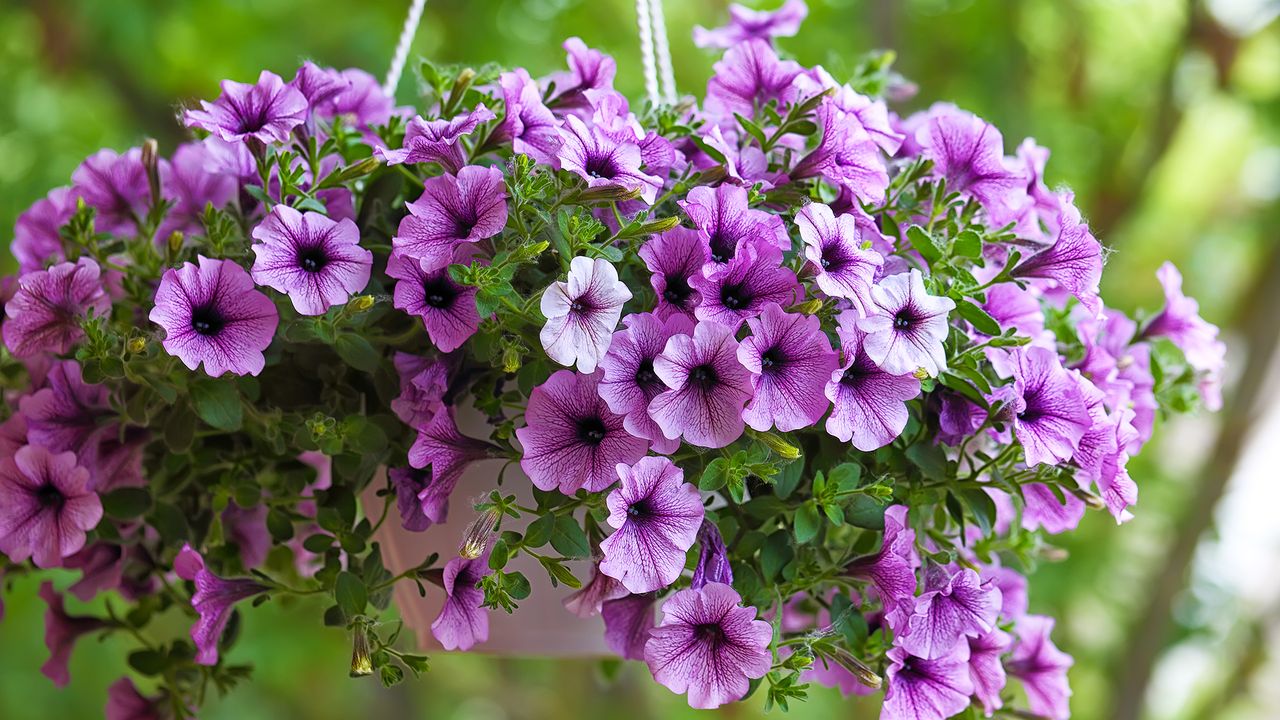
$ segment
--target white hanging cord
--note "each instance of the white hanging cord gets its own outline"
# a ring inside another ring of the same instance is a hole
[[[648,0],[636,0],[636,9],[641,48],[646,93],[650,102],[656,106],[660,101],[657,71],[655,65],[654,41]]]
[[[666,31],[662,0],[649,0],[650,12],[654,34],[657,63],[661,76],[663,101],[669,105],[675,105],[677,98],[672,63],[671,54]]]
[[[398,41],[392,61],[382,88],[385,95],[394,96],[406,63],[411,45],[421,20],[426,0],[413,0]]]

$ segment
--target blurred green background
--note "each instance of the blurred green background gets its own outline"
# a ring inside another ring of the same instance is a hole
[[[921,86],[918,98],[896,109],[904,113],[944,98],[979,113],[1003,129],[1008,151],[1027,135],[1052,149],[1048,181],[1069,184],[1099,237],[1112,249],[1103,286],[1108,304],[1128,311],[1161,303],[1153,271],[1166,257],[1179,265],[1205,316],[1221,325],[1231,347],[1225,412],[1161,424],[1156,439],[1130,468],[1142,491],[1136,520],[1118,529],[1104,513],[1091,513],[1077,533],[1058,539],[1064,560],[1044,565],[1033,581],[1032,610],[1058,616],[1057,642],[1075,656],[1073,707],[1077,718],[1280,718],[1280,670],[1271,659],[1280,611],[1280,531],[1274,521],[1280,429],[1273,372],[1280,302],[1280,30],[1276,0],[810,0],[811,13],[799,36],[779,44],[805,64],[822,63],[838,76],[860,53],[880,47],[898,51],[898,69]],[[154,136],[169,150],[184,137],[173,116],[179,102],[216,96],[219,79],[251,80],[264,66],[288,78],[302,58],[384,74],[409,0],[2,0],[0,4],[0,227],[10,228],[20,211],[68,178],[82,158],[101,146],[122,149]],[[256,664],[256,678],[202,712],[205,719],[410,717],[440,719],[693,717],[683,700],[650,682],[643,667],[633,663],[608,682],[594,662],[558,662],[437,654],[427,677],[386,692],[372,679],[348,680],[349,639],[319,625],[320,607],[267,607],[248,614],[244,636],[230,660]],[[641,83],[633,4],[627,0],[430,0],[414,52],[441,61],[525,65],[535,76],[562,68],[561,39],[576,34],[619,59],[618,86],[636,97]],[[36,582],[24,578],[6,594],[7,616],[0,626],[0,719],[100,717],[107,686],[124,672],[125,641],[81,642],[72,661],[72,686],[59,692],[37,671],[46,656]],[[679,88],[700,94],[715,57],[691,46],[692,25],[718,26],[726,18],[724,0],[680,0],[665,3]],[[836,692],[816,688],[809,703],[792,708],[794,717],[876,717],[875,701],[842,701]],[[758,698],[720,714],[746,718],[760,716]],[[413,102],[413,80],[407,75],[399,99]],[[0,252],[0,267],[11,272],[13,260]]]

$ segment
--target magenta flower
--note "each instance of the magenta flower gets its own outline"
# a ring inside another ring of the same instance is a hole
[[[341,91],[329,102],[322,105],[320,114],[329,117],[340,116],[348,119],[364,132],[366,141],[371,143],[378,138],[370,131],[373,126],[386,124],[396,112],[394,99],[383,92],[380,81],[367,72],[356,68],[349,68],[340,72],[342,79],[347,83],[347,87]]]
[[[478,329],[481,320],[476,303],[477,287],[457,284],[449,274],[447,268],[427,269],[428,261],[394,254],[388,260],[387,275],[397,280],[393,293],[393,306],[407,313],[420,317],[431,341],[442,352],[451,352],[464,344]]]
[[[993,631],[1001,604],[1000,590],[989,581],[984,583],[973,569],[963,568],[953,573],[947,569],[935,566],[927,573],[925,590],[916,600],[913,614],[909,618],[907,632],[897,639],[901,647],[913,656],[924,659],[937,659],[953,655],[966,637],[977,637]]]
[[[664,182],[661,178],[645,173],[642,169],[642,154],[640,146],[636,142],[620,141],[595,125],[589,126],[576,116],[569,115],[559,130],[561,144],[557,156],[561,167],[578,175],[586,181],[588,187],[617,187],[638,192],[641,199],[647,204],[653,203]]]
[[[251,246],[256,258],[251,275],[256,283],[286,294],[300,315],[322,315],[329,307],[344,304],[351,295],[365,289],[371,273],[372,253],[359,246],[359,230],[349,218],[336,222],[322,214],[314,212],[301,213],[285,204],[277,204],[251,233],[258,242]]]
[[[255,581],[245,578],[224,579],[208,570],[201,555],[188,545],[184,545],[174,563],[174,571],[181,578],[195,583],[195,591],[190,600],[199,617],[191,629],[190,635],[196,647],[195,663],[210,666],[217,665],[219,656],[219,643],[229,621],[233,607],[238,602],[265,592],[269,588]]]
[[[772,303],[787,308],[803,298],[803,291],[791,269],[783,265],[783,253],[775,246],[757,242],[745,244],[723,270],[712,277],[696,276],[692,279],[692,286],[702,295],[702,303],[694,310],[698,320],[715,322],[736,330],[744,320],[759,316],[765,307]]]
[[[976,638],[968,639],[969,654],[968,667],[974,695],[982,705],[985,713],[989,716],[1004,705],[1001,695],[1008,679],[1000,657],[1008,651],[1012,643],[1011,635],[997,628]]]
[[[499,78],[505,105],[505,114],[498,131],[502,139],[511,140],[514,153],[528,155],[543,164],[550,164],[554,162],[561,144],[559,131],[560,123],[542,101],[542,95],[537,84],[522,67],[513,71],[502,73]]]
[[[704,106],[707,113],[732,124],[735,113],[752,118],[759,107],[776,100],[781,106],[795,99],[794,81],[803,71],[800,65],[792,61],[781,61],[768,41],[756,39],[738,44],[728,50],[720,61],[713,66],[713,74],[708,84]]]
[[[605,641],[609,648],[624,659],[637,660],[645,660],[645,647],[655,626],[654,609],[656,596],[653,592],[640,595],[629,595],[604,602],[601,609],[601,615],[605,628]]]
[[[455,175],[447,174],[425,179],[423,192],[418,200],[407,205],[410,214],[401,219],[397,235],[392,240],[395,253],[409,256],[423,261],[425,270],[440,270],[455,261],[458,247],[464,243],[474,243],[496,235],[502,231],[507,221],[506,188],[500,168],[466,166]]]
[[[277,74],[263,70],[256,84],[241,83],[225,80],[221,83],[222,93],[215,102],[201,101],[201,109],[188,109],[182,114],[186,127],[200,128],[229,142],[241,142],[251,138],[264,144],[287,141],[292,130],[304,122],[308,108],[307,99],[295,88],[286,84]]]
[[[164,197],[173,203],[156,235],[157,242],[166,241],[172,231],[179,231],[189,234],[205,234],[201,219],[207,206],[211,204],[216,208],[223,208],[236,197],[238,190],[236,177],[225,173],[209,171],[213,162],[210,157],[209,145],[205,143],[185,143],[177,148],[169,165],[169,172],[162,175],[162,192]]]
[[[45,643],[50,652],[50,657],[41,668],[41,672],[58,687],[64,687],[70,682],[69,663],[71,654],[77,641],[81,636],[95,632],[106,627],[108,623],[95,617],[75,616],[66,613],[63,596],[56,591],[51,582],[46,581],[41,584],[39,595],[49,605],[45,615]]]
[[[568,496],[585,487],[588,492],[599,492],[613,483],[616,477],[616,466],[620,463],[634,463],[644,456],[650,446],[648,442],[625,431],[623,417],[611,411],[598,392],[602,373],[584,374],[562,369],[554,373],[530,394],[525,415],[526,426],[517,430],[516,435],[524,451],[520,464],[535,486],[543,490],[558,489]]]
[[[624,303],[632,298],[632,293],[619,279],[616,269],[606,260],[578,256],[571,261],[567,282],[555,282],[544,291],[541,300],[541,311],[547,319],[540,333],[540,340],[548,356],[560,365],[575,366],[583,373],[593,373],[607,349],[620,317]]]
[[[402,150],[377,149],[374,154],[383,158],[387,165],[410,164],[429,162],[437,163],[448,173],[458,173],[466,163],[460,139],[474,132],[480,123],[494,119],[496,115],[482,104],[478,104],[472,111],[448,120],[442,119],[427,121],[418,116],[411,120],[406,129]]]
[[[889,182],[887,166],[878,145],[854,114],[841,108],[833,98],[825,98],[815,113],[823,131],[819,145],[800,160],[788,175],[793,180],[821,176],[832,184],[847,191],[863,202],[879,204],[884,202]]]
[[[610,512],[608,522],[616,531],[599,544],[604,556],[599,565],[599,571],[618,580],[632,593],[652,592],[668,586],[679,577],[684,567],[686,553],[695,543],[704,514],[701,497],[696,487],[684,481],[684,473],[668,459],[660,457],[644,457],[631,466],[619,464],[616,469],[621,484],[606,497]]]
[[[786,0],[783,6],[773,11],[754,10],[738,4],[730,4],[729,11],[731,19],[728,25],[709,30],[695,25],[693,35],[695,46],[702,48],[730,48],[743,42],[756,39],[770,41],[774,37],[790,37],[795,35],[808,12],[805,0]]]
[[[78,552],[63,559],[62,566],[69,569],[82,571],[81,578],[68,588],[68,592],[83,602],[89,602],[101,592],[120,588],[126,559],[123,546],[101,541],[84,547]]]
[[[947,363],[943,345],[949,330],[948,313],[956,307],[954,301],[947,297],[929,295],[925,290],[922,276],[917,269],[885,278],[871,288],[868,316],[858,321],[858,328],[865,333],[862,347],[868,357],[886,372],[896,375],[904,375],[922,369],[933,377],[946,368]]]
[[[29,272],[20,277],[16,294],[3,306],[6,317],[1,330],[5,345],[15,357],[24,358],[41,353],[66,354],[84,337],[80,322],[87,316],[102,317],[110,313],[111,301],[104,291],[98,264],[90,258],[82,257],[74,263],[64,261],[48,269]]]
[[[351,82],[335,69],[321,67],[310,61],[303,61],[289,85],[302,94],[312,113],[329,104],[345,91],[351,89]]]
[[[433,524],[423,511],[419,495],[431,485],[433,474],[429,471],[409,467],[405,468],[393,468],[387,472],[395,492],[398,511],[401,517],[402,525],[405,529],[414,532],[424,531]]]
[[[930,660],[914,657],[901,647],[893,647],[887,653],[890,663],[887,669],[888,684],[880,716],[880,720],[943,720],[958,714],[969,706],[973,687],[965,654],[962,650],[948,656]]]
[[[645,659],[655,680],[675,693],[687,694],[691,708],[712,709],[739,699],[748,691],[749,680],[763,677],[771,667],[772,657],[769,647],[773,634],[770,624],[756,618],[756,609],[741,606],[742,597],[728,585],[711,583],[698,590],[688,589],[678,591],[669,597],[662,606],[663,616],[661,623],[653,629],[645,647]]]
[[[118,680],[108,688],[107,703],[105,710],[105,720],[162,720],[165,716],[160,708],[163,697],[148,697],[141,695],[131,679],[126,677]]]
[[[820,203],[811,203],[800,210],[795,220],[805,245],[804,255],[816,271],[815,281],[821,291],[829,296],[850,300],[856,308],[865,308],[869,302],[870,288],[884,259],[878,252],[868,249],[874,238],[880,237],[873,220],[860,211],[835,216],[830,207]]]
[[[915,570],[921,563],[915,549],[915,533],[907,523],[908,507],[896,504],[886,509],[884,519],[884,531],[881,549],[875,554],[854,559],[846,568],[847,575],[870,581],[875,587],[882,598],[886,615],[896,628],[898,618],[904,619],[912,612],[917,582]]]
[[[737,358],[738,344],[731,328],[712,322],[699,322],[691,335],[676,335],[669,339],[663,351],[654,361],[654,371],[668,388],[650,402],[649,413],[668,439],[682,438],[691,444],[709,448],[724,447],[736,440],[744,431],[743,408],[752,395],[749,372]]]
[[[838,355],[831,347],[817,316],[785,313],[776,303],[767,304],[759,317],[746,320],[752,334],[742,341],[737,351],[739,361],[750,371],[753,396],[743,411],[743,420],[755,430],[764,431],[774,428],[786,432],[812,426],[824,415],[830,404],[822,389],[838,365]]]
[[[1051,617],[1029,615],[1018,620],[1015,629],[1017,639],[1006,667],[1009,674],[1020,679],[1027,694],[1030,708],[1033,713],[1054,720],[1064,720],[1070,716],[1069,698],[1072,694],[1067,674],[1074,660],[1054,645],[1050,638],[1055,622]]]
[[[695,324],[682,315],[672,315],[664,321],[654,314],[638,313],[624,319],[625,329],[614,333],[608,351],[599,363],[604,375],[599,386],[599,393],[612,411],[624,417],[624,427],[628,433],[651,441],[654,450],[664,454],[676,451],[680,442],[665,437],[661,429],[648,414],[648,407],[653,398],[667,389],[654,370],[654,362],[672,336],[692,333]]]
[[[72,174],[72,192],[95,210],[95,229],[100,232],[122,235],[135,235],[139,223],[146,215],[150,199],[149,183],[139,148],[133,148],[121,154],[106,148],[88,157]],[[167,173],[166,162],[162,167],[162,175]],[[72,211],[76,204],[71,200]]]
[[[273,545],[273,541],[266,524],[268,508],[264,505],[255,505],[249,508],[242,508],[232,499],[221,514],[225,543],[232,545],[238,550],[242,565],[245,570],[256,568],[262,564]]]
[[[1084,502],[1070,492],[1063,492],[1062,502],[1050,487],[1042,483],[1027,483],[1020,487],[1024,503],[1021,519],[1021,526],[1029,530],[1043,529],[1050,534],[1057,534],[1076,529],[1086,510]]]
[[[393,359],[400,381],[400,395],[389,404],[400,420],[415,430],[424,427],[443,407],[443,399],[448,389],[449,369],[444,361],[424,358],[397,351]]]
[[[20,563],[30,558],[36,566],[43,568],[60,566],[62,560],[84,547],[87,532],[95,528],[104,514],[97,494],[88,489],[89,471],[78,464],[74,452],[54,454],[40,445],[27,445],[10,458],[0,458],[0,548],[13,562]]]
[[[743,247],[752,242],[762,242],[774,246],[783,251],[790,250],[791,243],[781,218],[770,213],[748,208],[748,191],[744,188],[729,184],[723,184],[714,189],[703,186],[692,188],[686,198],[678,202],[693,222],[704,245],[703,275],[710,277],[723,273],[730,262],[736,258]]]
[[[1207,409],[1217,411],[1221,406],[1221,376],[1225,366],[1226,347],[1218,338],[1219,328],[1201,318],[1197,301],[1184,295],[1182,291],[1182,276],[1173,264],[1165,262],[1157,272],[1165,297],[1165,306],[1143,329],[1142,338],[1165,337],[1184,352],[1189,365],[1202,376],[1200,390]]]
[[[915,138],[922,148],[923,155],[933,161],[933,177],[946,180],[947,191],[957,191],[978,199],[988,210],[1012,204],[1008,197],[1025,194],[1026,178],[1005,164],[1002,135],[995,126],[970,113],[951,107],[932,113]]]
[[[1037,347],[1017,348],[1012,354],[1014,382],[1010,389],[1010,409],[1014,415],[1013,431],[1024,449],[1026,465],[1053,464],[1071,459],[1084,435],[1092,426],[1092,420],[1078,382],[1062,366],[1055,352]]]
[[[485,440],[476,439],[462,434],[457,428],[453,407],[448,407],[436,413],[430,423],[419,429],[417,437],[407,455],[411,467],[431,470],[431,478],[427,486],[419,491],[418,498],[423,514],[434,523],[442,523],[447,519],[448,499],[462,475],[473,462],[500,456],[498,448]]]
[[[561,45],[566,52],[569,72],[556,74],[549,80],[556,86],[556,94],[551,103],[556,110],[570,111],[590,110],[591,104],[587,97],[588,91],[597,90],[610,90],[616,74],[616,63],[613,58],[589,47],[578,37],[570,37]]]
[[[64,258],[60,233],[60,228],[67,223],[75,212],[77,196],[71,188],[62,187],[50,191],[46,197],[37,201],[19,216],[14,229],[14,238],[10,247],[11,252],[23,273],[41,269],[49,259],[60,260]]]
[[[697,231],[677,226],[664,233],[651,237],[637,252],[651,273],[650,282],[657,296],[657,304],[653,312],[660,318],[665,319],[678,315],[693,321],[695,309],[701,301],[701,295],[691,287],[691,279],[700,273],[704,262],[704,249]]]
[[[477,559],[454,558],[445,565],[443,577],[446,599],[437,617],[430,626],[433,636],[447,650],[468,650],[476,644],[487,641],[489,630],[488,611],[482,607],[484,593],[478,586],[480,580],[490,573],[487,552]]]
[[[198,265],[187,262],[181,267],[168,269],[162,277],[149,318],[165,330],[166,336],[162,343],[166,351],[180,359],[192,371],[202,363],[207,374],[215,378],[227,372],[239,375],[258,375],[266,365],[263,352],[271,344],[279,319],[276,307],[268,297],[255,289],[249,273],[230,260],[216,260],[201,256],[197,257]]]
[[[563,606],[570,612],[581,618],[588,618],[600,614],[605,603],[628,595],[626,588],[617,580],[602,572],[597,564],[592,570],[591,579],[578,590],[565,597],[562,601]]]
[[[48,371],[46,386],[19,401],[20,410],[26,425],[25,441],[46,448],[53,453],[72,452],[87,467],[96,463],[98,456],[98,447],[106,433],[104,421],[111,416],[107,388],[101,385],[84,383],[80,366],[73,360],[55,362]]]
[[[704,518],[698,531],[698,541],[700,545],[699,558],[689,587],[699,589],[710,583],[720,583],[732,586],[733,574],[726,546],[718,527],[709,520]]]
[[[885,372],[872,361],[863,350],[864,333],[856,328],[857,318],[852,312],[841,313],[838,331],[843,355],[843,363],[830,374],[825,386],[825,394],[834,406],[825,426],[828,433],[864,452],[870,452],[888,444],[901,434],[909,418],[906,402],[920,395],[920,382],[912,375],[895,375]]]
[[[1060,229],[1052,245],[1024,259],[1012,270],[1011,274],[1014,278],[1048,280],[1054,287],[1075,296],[1095,316],[1101,311],[1101,302],[1098,296],[1103,260],[1103,248],[1089,230],[1088,225],[1081,220],[1079,212],[1068,199],[1058,216]]]

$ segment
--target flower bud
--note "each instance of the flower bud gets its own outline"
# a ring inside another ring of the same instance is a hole
[[[349,672],[349,676],[353,678],[367,676],[373,673],[373,667],[368,635],[367,626],[361,622],[357,622],[353,630],[353,649]]]
[[[521,359],[524,350],[521,346],[513,344],[508,346],[504,349],[502,358],[503,366],[503,373],[512,374],[518,372],[522,364]]]
[[[921,367],[917,367],[915,371],[911,374],[917,379],[922,381],[928,379],[930,376],[928,372],[925,368]]]
[[[792,310],[801,314],[810,315],[817,313],[823,306],[823,299],[814,298],[794,306]]]
[[[149,138],[144,141],[141,150],[141,161],[147,176],[152,205],[158,205],[161,198],[161,190],[159,172],[159,163],[158,142],[153,138]]]
[[[145,338],[140,336],[128,339],[127,348],[130,353],[138,354],[145,351],[147,343]]]
[[[779,456],[785,459],[793,460],[798,458],[802,455],[800,449],[789,443],[782,436],[769,432],[759,432],[754,434],[755,438]]]
[[[575,196],[566,201],[566,204],[578,203],[583,204],[600,201],[625,201],[639,198],[641,194],[641,188],[630,189],[617,185],[607,185],[591,188],[587,188],[578,192]]]
[[[375,298],[371,295],[360,295],[351,300],[350,307],[353,312],[364,312],[369,310],[375,305]]]
[[[176,255],[182,248],[185,238],[183,232],[174,230],[169,236],[167,240],[167,247],[171,255]]]
[[[466,559],[475,559],[481,556],[486,550],[491,539],[499,518],[498,510],[490,508],[481,513],[467,528],[463,535],[462,542],[459,548],[459,555]]]
[[[849,672],[859,683],[873,690],[881,688],[882,679],[876,672],[847,650],[837,646],[829,657],[834,660]]]

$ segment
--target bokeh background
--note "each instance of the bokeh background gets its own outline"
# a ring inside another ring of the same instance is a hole
[[[1164,424],[1132,470],[1142,489],[1135,520],[1118,529],[1105,513],[1091,513],[1078,532],[1059,539],[1063,560],[1044,565],[1033,579],[1032,610],[1058,616],[1057,642],[1074,655],[1075,717],[1120,719],[1280,718],[1280,471],[1280,437],[1275,354],[1280,318],[1280,3],[1271,0],[810,0],[811,14],[799,37],[779,43],[804,64],[822,63],[838,75],[866,50],[895,49],[899,68],[922,92],[901,113],[947,98],[1002,127],[1009,151],[1026,135],[1053,149],[1047,179],[1070,185],[1097,235],[1111,250],[1103,288],[1108,304],[1128,311],[1160,306],[1154,270],[1165,257],[1180,265],[1207,318],[1221,325],[1231,353],[1226,410]],[[265,66],[288,78],[302,59],[385,72],[409,0],[0,0],[0,227],[11,228],[18,214],[100,146],[123,149],[151,136],[170,149],[184,136],[174,117],[178,102],[215,97],[220,78],[250,80]],[[319,607],[271,605],[250,613],[232,660],[257,665],[256,679],[209,705],[202,719],[401,717],[443,720],[564,717],[677,718],[697,715],[631,663],[614,676],[592,661],[562,662],[437,654],[430,675],[386,692],[372,679],[348,680],[349,639],[319,624]],[[638,97],[641,81],[633,3],[626,0],[430,0],[414,52],[444,62],[523,64],[536,76],[562,67],[561,39],[574,34],[618,57],[618,86]],[[7,616],[0,626],[0,719],[100,718],[107,686],[124,672],[124,640],[82,641],[72,661],[72,686],[59,692],[37,670],[46,655],[36,583],[23,579],[6,592]],[[678,86],[700,94],[715,57],[691,46],[690,28],[724,21],[725,0],[677,0],[665,3]],[[843,701],[834,691],[815,689],[810,703],[792,707],[794,717],[876,717],[875,701]],[[760,715],[759,698],[720,713],[749,719]],[[412,103],[415,83],[406,76],[399,99]],[[0,250],[0,267],[11,272],[13,260]]]

